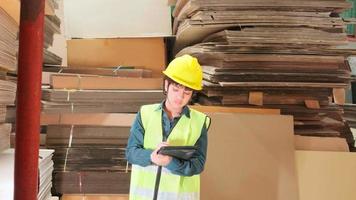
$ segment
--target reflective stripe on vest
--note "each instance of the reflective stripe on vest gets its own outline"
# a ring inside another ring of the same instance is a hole
[[[167,168],[163,167],[162,172],[158,195],[158,200],[195,200],[199,199],[200,181],[200,176],[196,175],[189,177],[176,175],[170,172]],[[190,119],[186,115],[182,115],[170,134],[167,141],[172,145],[180,145],[178,146],[188,145],[193,146],[199,138],[204,124],[207,123],[207,128],[210,122],[206,116],[206,115],[197,111],[190,109]],[[143,167],[134,164],[132,167],[130,189],[130,200],[152,199],[153,197],[156,176],[158,167],[154,165]],[[152,105],[147,105],[142,107],[140,113],[143,126],[145,130],[144,141],[144,149],[155,149],[160,142],[162,142],[163,135],[162,130],[162,111],[159,107],[159,104],[154,104]]]

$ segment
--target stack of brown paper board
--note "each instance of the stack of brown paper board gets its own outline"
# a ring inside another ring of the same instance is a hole
[[[92,90],[98,89],[109,90],[125,89],[134,90],[144,89],[148,90],[157,89],[161,89],[163,81],[162,78],[146,78],[112,77],[105,76],[85,75],[80,76],[78,75],[71,75],[57,74],[51,76],[51,82],[50,84],[53,89],[79,89],[83,90],[87,89]]]
[[[165,65],[165,46],[163,38],[136,38],[131,39],[85,40],[72,40],[68,42],[69,67],[43,67],[48,73],[50,89],[42,89],[42,125],[47,125],[46,146],[55,149],[54,160],[55,175],[54,192],[62,194],[113,194],[128,193],[130,174],[124,154],[130,128],[136,115],[127,113],[136,113],[142,105],[161,102],[164,98],[162,91],[162,71]],[[86,54],[85,59],[81,56]]]
[[[165,98],[161,90],[62,90],[42,89],[42,112],[47,113],[69,113],[67,112],[77,113],[136,113],[142,105],[160,102]]]
[[[58,74],[64,73],[68,75],[94,75],[105,76],[120,77],[141,78],[151,78],[152,76],[152,72],[153,71],[149,70],[130,68],[117,67],[115,68],[100,68],[70,67],[64,67],[48,66],[44,66],[42,73],[42,85],[48,85],[50,84],[51,76]]]
[[[82,103],[72,103],[70,102],[66,103],[66,102],[62,103],[42,101],[42,112],[45,113],[53,114],[58,113],[135,113],[140,110],[141,105],[152,103],[157,103],[157,101],[151,101],[133,102],[130,104],[126,103],[128,102],[106,103],[92,103],[88,102]]]
[[[7,114],[7,108],[5,108],[9,105],[14,105],[15,98],[16,94],[16,83],[13,82],[5,79],[7,78],[5,77],[4,76],[5,80],[0,80],[0,151],[10,148],[10,134],[12,131],[12,126],[11,122],[8,122],[6,118]]]
[[[271,115],[241,114],[224,114],[215,113],[209,114],[211,118],[211,125],[209,131],[209,141],[207,157],[205,168],[201,176],[201,199],[207,200],[214,199],[245,199],[256,200],[263,199],[267,200],[290,199],[298,199],[298,190],[294,151],[293,120],[291,116]]]
[[[166,65],[166,51],[164,38],[120,38],[116,39],[73,39],[67,41],[68,55],[68,66],[82,66],[95,68],[104,67],[131,66],[151,70],[153,77],[162,77],[162,72]]]
[[[84,194],[88,193],[101,194],[128,194],[130,173],[127,168],[127,162],[125,158],[125,148],[127,141],[130,127],[136,115],[123,113],[85,113],[67,114],[42,114],[42,124],[47,126],[47,131],[46,143],[47,147],[55,149],[54,159],[55,165],[54,164],[55,171],[54,192],[61,194]]]
[[[16,41],[18,29],[18,27],[16,23],[0,5],[0,69],[6,71],[14,71],[17,69],[17,65],[16,52],[17,54],[16,45]]]
[[[11,124],[0,124],[0,152],[1,152],[5,150],[10,148],[10,136],[11,128]]]
[[[300,200],[333,200],[337,199],[348,200],[353,200],[356,195],[355,189],[356,185],[355,178],[356,180],[356,174],[354,169],[356,168],[356,154],[348,152],[336,152],[314,151],[296,151],[296,163],[297,169]]]
[[[66,194],[128,194],[129,192],[130,173],[125,172],[121,172],[97,171],[64,171],[60,172],[55,172],[54,174],[55,178],[54,183],[56,186],[56,191]]]
[[[172,15],[175,17],[173,32],[177,35],[176,48],[178,50],[186,46],[199,42],[205,37],[215,32],[232,27],[258,26],[263,27],[269,26],[299,27],[324,28],[343,28],[343,21],[339,18],[333,19],[329,17],[329,12],[340,12],[352,6],[347,1],[325,1],[321,0],[309,1],[304,0],[294,1],[290,0],[284,1],[275,1],[271,0],[263,1],[259,0],[253,1],[242,0],[236,1],[227,0],[221,1],[183,0],[179,0]]]
[[[16,57],[18,46],[16,40],[18,31],[20,14],[20,1],[16,0],[3,0],[0,4],[0,35],[5,38],[9,38],[3,43],[6,45],[3,53],[0,49],[0,67],[4,67],[8,70],[15,70],[17,64]],[[48,47],[52,46],[54,34],[60,33],[60,22],[59,18],[55,14],[54,9],[58,9],[58,5],[56,1],[52,0],[47,0],[45,4],[45,14],[44,39],[44,64],[53,64],[60,65],[62,60],[59,56],[47,50]],[[8,31],[5,32],[1,32],[3,27]],[[6,16],[4,17],[3,11],[5,11]],[[0,39],[1,42],[1,36]]]
[[[1,80],[0,78],[0,104],[3,105],[13,105],[14,103],[15,98],[16,94],[16,90],[17,84],[11,81],[5,80]]]
[[[201,112],[208,113],[242,113],[261,114],[276,114],[276,115],[280,114],[280,110],[278,109],[268,109],[250,108],[246,108],[232,107],[214,106],[205,106],[196,104],[194,105],[188,106],[191,108],[197,110]]]
[[[55,90],[47,89],[42,89],[42,100],[54,102],[75,102],[79,103],[86,102],[108,102],[112,103],[117,102],[129,102],[127,101],[136,102],[141,102],[146,100],[149,101],[161,101],[164,97],[161,90],[73,90],[53,89]]]
[[[62,59],[62,58],[48,50],[49,49],[44,49],[43,51],[43,55],[44,61],[42,62],[46,65],[61,65]]]
[[[72,131],[70,126],[51,125],[47,127],[47,133],[46,142],[47,146],[56,147],[67,147],[69,142],[70,137],[72,146],[80,147],[91,146],[99,146],[114,147],[125,146],[129,135],[130,127],[113,127],[91,126],[74,126]]]
[[[66,113],[60,114],[41,114],[41,125],[87,125],[110,126],[131,126],[136,116],[135,114],[119,113]]]
[[[345,31],[346,23],[336,14],[352,6],[348,2],[332,0],[294,1],[289,0],[285,1],[248,1],[244,0],[234,1],[227,0],[221,1],[179,0],[173,14],[175,18],[174,28],[177,35],[176,50],[182,49],[176,56],[187,54],[195,56],[203,66],[204,87],[199,99],[199,104],[218,106],[243,106],[281,109],[282,114],[294,115],[295,135],[344,137],[351,147],[355,141],[341,116],[343,109],[330,103],[333,96],[336,103],[340,101],[337,94],[350,84],[350,67],[346,58],[355,51],[338,46],[348,44]]]
[[[42,84],[50,84],[50,76],[59,73],[73,74],[88,75],[110,76],[125,77],[147,78],[152,77],[152,71],[150,70],[138,69],[133,68],[131,69],[120,67],[121,66],[114,68],[97,68],[75,67],[66,67],[48,66],[44,66],[42,74]]]
[[[44,46],[46,49],[51,46],[52,46],[54,39],[54,35],[56,34],[60,34],[60,20],[57,16],[53,16],[47,15],[45,17],[44,40]]]
[[[0,123],[8,122],[6,120],[7,115],[8,111],[7,113],[7,107],[4,105],[0,105]]]
[[[0,153],[0,162],[2,163],[0,167],[0,173],[2,178],[0,182],[1,182],[0,193],[0,199],[5,200],[9,200],[13,199],[14,187],[14,160],[15,156],[14,149],[9,149]],[[47,200],[51,198],[52,177],[53,165],[52,157],[53,153],[53,150],[45,149],[40,149],[39,154],[39,182],[38,189],[39,187],[37,198],[40,200]]]
[[[46,14],[45,16],[44,27],[44,41],[43,60],[43,64],[46,65],[61,65],[62,63],[62,58],[55,53],[48,49],[53,45],[54,41],[54,35],[57,34],[61,34],[60,25],[61,27],[61,19],[57,16],[55,12],[51,12],[50,14]],[[54,10],[54,9],[58,9],[59,7],[58,3],[52,0],[48,1],[49,7],[50,7]]]
[[[73,194],[69,194],[69,195],[66,194],[61,197],[62,200],[128,200],[130,196],[122,194],[120,195],[104,195],[106,194],[101,195],[95,194],[97,195],[89,194],[77,195]]]
[[[56,153],[53,159],[56,164],[55,169],[56,172],[69,171],[108,171],[112,172],[117,171],[125,172],[127,162],[125,158],[125,148],[105,147],[96,146],[92,145],[93,146],[81,147],[72,147],[68,148],[62,147],[56,147],[55,149]]]

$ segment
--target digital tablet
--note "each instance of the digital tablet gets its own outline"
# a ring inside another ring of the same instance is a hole
[[[158,153],[164,155],[168,155],[176,158],[185,160],[189,160],[197,150],[197,147],[193,146],[164,146],[159,149]]]

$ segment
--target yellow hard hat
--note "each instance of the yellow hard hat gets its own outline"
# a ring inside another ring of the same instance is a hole
[[[201,90],[202,88],[202,81],[203,75],[201,67],[196,58],[189,55],[184,55],[179,57],[178,57],[171,61],[167,68],[163,72],[165,75],[174,81],[182,85],[192,89],[195,90]]]

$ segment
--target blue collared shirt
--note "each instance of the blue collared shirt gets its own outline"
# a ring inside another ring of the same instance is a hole
[[[174,158],[172,160],[166,167],[170,171],[175,174],[183,176],[190,176],[194,175],[199,174],[203,171],[206,158],[207,148],[207,131],[208,127],[204,123],[201,133],[200,137],[197,141],[195,145],[199,148],[193,158],[187,161],[181,160]],[[150,156],[153,150],[148,149],[144,149],[143,145],[144,143],[144,137],[145,131],[142,124],[140,111],[138,112],[135,120],[131,128],[127,146],[126,151],[126,159],[130,162],[128,163],[139,165],[144,167],[152,164]],[[163,110],[162,118],[163,128],[163,138],[167,139],[171,131],[177,123],[182,115],[187,115],[185,116],[190,117],[190,111],[187,105],[183,109],[181,115],[171,120],[169,119],[167,114],[163,108],[164,100],[157,109]]]

